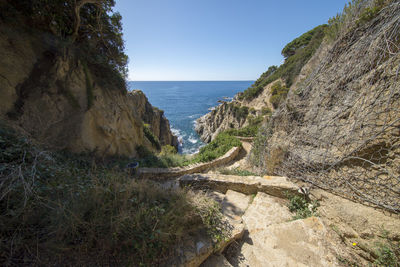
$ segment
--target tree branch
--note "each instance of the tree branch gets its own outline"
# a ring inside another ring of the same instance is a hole
[[[75,42],[75,41],[78,36],[78,32],[81,25],[81,21],[80,12],[81,8],[86,4],[95,4],[99,5],[103,0],[79,0],[78,2],[75,0],[74,16],[75,16],[74,30],[70,38],[72,43]]]

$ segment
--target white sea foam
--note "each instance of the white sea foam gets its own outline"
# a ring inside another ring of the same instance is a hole
[[[170,128],[172,133],[176,136],[180,136],[181,132],[179,129],[176,129],[172,127]]]
[[[194,114],[187,117],[190,118],[196,118],[200,116],[201,115],[203,114]]]
[[[195,138],[195,137],[191,135],[188,139],[188,141],[192,143],[192,144],[196,144],[199,140]]]

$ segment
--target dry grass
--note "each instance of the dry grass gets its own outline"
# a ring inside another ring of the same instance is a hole
[[[30,144],[28,140],[18,136],[1,126],[0,131],[0,222],[0,265],[8,266],[23,265],[63,265],[67,262],[71,265],[121,265],[125,266],[156,265],[173,256],[173,248],[183,237],[200,230],[206,230],[211,238],[218,239],[220,224],[219,208],[215,203],[205,200],[203,196],[184,190],[165,190],[147,181],[134,181],[121,170],[108,168],[86,156],[66,155],[44,152]]]

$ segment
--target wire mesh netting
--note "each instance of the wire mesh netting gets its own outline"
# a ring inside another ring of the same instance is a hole
[[[305,79],[294,86],[286,101],[259,133],[255,141],[251,159],[255,165],[276,174],[308,182],[346,197],[362,202],[366,202],[396,212],[400,212],[400,54],[400,2],[396,1],[387,7],[374,19],[365,25],[350,31],[342,36],[330,47],[319,53],[324,56],[319,60],[320,64]]]

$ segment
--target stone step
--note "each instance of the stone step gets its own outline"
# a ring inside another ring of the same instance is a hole
[[[222,202],[222,212],[228,219],[242,222],[242,218],[241,217],[245,212],[249,205],[252,197],[232,190],[228,190],[226,193]]]
[[[243,220],[249,233],[252,234],[256,234],[257,231],[265,229],[270,225],[290,221],[293,215],[282,201],[282,200],[272,197],[264,193],[260,192],[254,197],[253,201],[243,216]]]
[[[244,225],[241,217],[249,205],[251,197],[241,193],[229,190],[224,194],[217,192],[207,192],[208,196],[221,204],[221,211],[225,218],[226,223],[225,226],[228,230],[226,238],[214,247],[211,240],[208,239],[201,235],[188,238],[183,242],[181,246],[177,248],[176,252],[179,256],[175,258],[172,262],[168,262],[167,266],[186,266],[184,267],[199,266],[204,261],[208,259],[209,261],[206,266],[232,266],[230,265],[226,265],[227,261],[223,256],[219,257],[218,254],[211,256],[214,253],[220,253],[229,245],[233,242],[242,238],[244,233]]]
[[[328,233],[324,225],[320,219],[315,217],[299,220],[291,221],[293,215],[289,211],[282,200],[274,198],[263,193],[258,193],[251,204],[248,208],[243,216],[243,221],[247,227],[247,232],[241,241],[233,248],[231,246],[225,254],[229,262],[235,266],[327,266],[337,266],[336,258],[330,250]]]
[[[220,255],[214,255],[210,256],[207,260],[200,265],[202,267],[233,267],[223,255],[219,254]]]
[[[259,192],[263,192],[276,197],[285,198],[285,193],[298,194],[299,187],[290,181],[286,177],[270,176],[266,176],[262,177],[258,176],[238,176],[232,175],[210,174],[188,174],[179,178],[179,182],[180,186],[191,186],[195,188],[208,188],[225,193],[226,193],[228,189],[249,195],[258,193]]]

